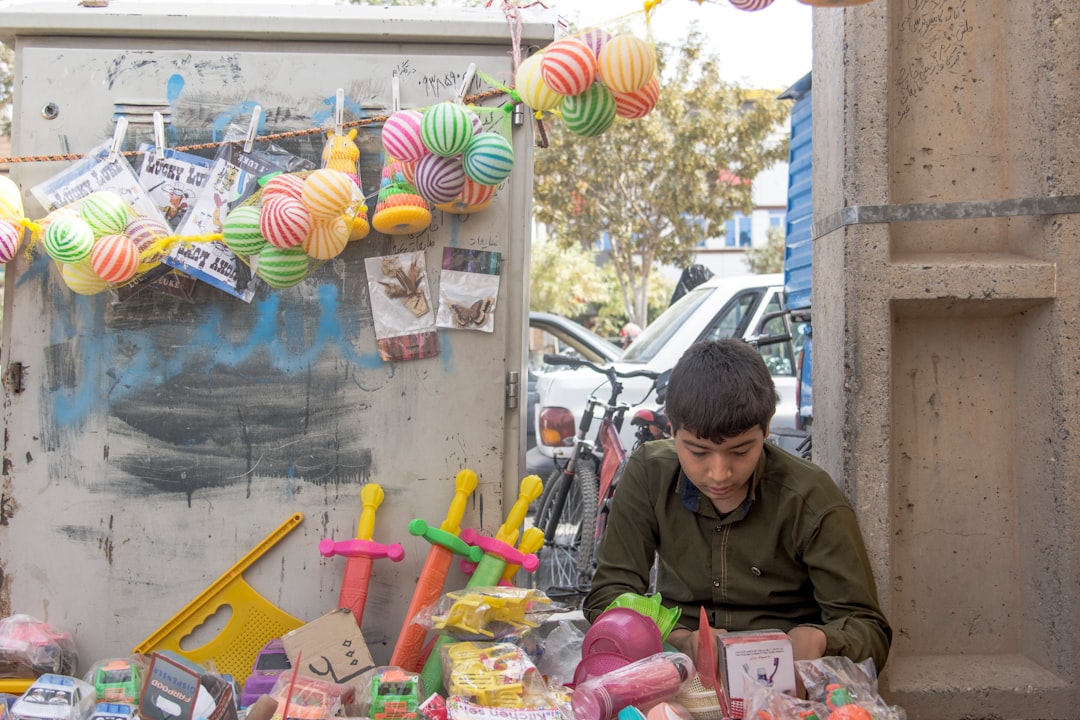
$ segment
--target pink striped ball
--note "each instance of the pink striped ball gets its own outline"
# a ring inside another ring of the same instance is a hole
[[[616,114],[620,117],[628,119],[638,119],[646,116],[654,109],[657,103],[659,94],[659,82],[655,74],[646,85],[637,91],[630,93],[624,93],[612,92],[616,105]]]
[[[6,263],[13,259],[18,251],[23,237],[23,227],[17,223],[8,221],[0,221],[0,263]]]
[[[267,181],[262,190],[261,197],[265,199],[272,196],[280,195],[300,200],[304,182],[303,178],[294,174],[282,173],[272,177]]]
[[[385,153],[396,159],[413,162],[430,153],[421,138],[421,126],[423,119],[423,114],[416,110],[403,110],[393,114],[385,121],[382,131],[382,142]]]
[[[599,56],[602,47],[612,35],[605,30],[596,27],[587,29],[578,36],[581,41],[588,45],[595,55]]]
[[[139,251],[135,244],[127,235],[119,234],[110,234],[100,237],[95,244],[90,257],[90,264],[94,272],[103,280],[113,283],[122,283],[132,278],[136,273],[139,266]]]
[[[158,261],[168,250],[161,241],[174,234],[167,225],[156,219],[149,217],[139,217],[129,222],[123,233],[130,238],[138,250],[142,263],[152,263]],[[147,257],[141,257],[142,253],[158,243],[157,252]]]
[[[748,11],[756,11],[762,9],[771,5],[774,0],[730,0],[731,4],[738,9]]]
[[[608,89],[614,92],[630,93],[641,89],[655,73],[656,67],[655,50],[651,44],[630,34],[620,34],[612,37],[604,45],[597,59],[597,74]]]
[[[269,243],[279,248],[289,248],[301,245],[310,233],[313,220],[312,216],[301,201],[290,197],[274,196],[263,202],[259,219],[260,232]]]
[[[445,203],[455,198],[464,186],[466,178],[461,159],[456,157],[442,157],[435,155],[430,155],[422,159],[417,163],[414,174],[414,184],[418,192],[427,200],[433,204]]]
[[[569,96],[577,95],[585,91],[593,82],[597,74],[597,57],[586,43],[576,38],[566,38],[552,43],[543,51],[540,64],[541,76],[545,84],[558,94]]]

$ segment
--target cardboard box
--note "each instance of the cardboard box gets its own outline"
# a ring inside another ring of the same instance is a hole
[[[754,681],[762,682],[781,692],[794,695],[796,690],[794,662],[790,640],[784,632],[776,630],[721,633],[716,636],[719,653],[718,674],[722,689],[721,702],[724,716],[736,720],[744,716],[744,701],[754,686]]]
[[[349,608],[339,608],[282,636],[282,642],[292,667],[297,667],[297,659],[300,659],[298,674],[337,684],[348,684],[375,666],[362,634]]]
[[[236,720],[236,710],[232,687],[220,677],[206,673],[203,667],[171,651],[164,650],[152,653],[146,681],[139,704],[139,715],[146,720],[191,720],[195,718],[206,718],[210,720]]]

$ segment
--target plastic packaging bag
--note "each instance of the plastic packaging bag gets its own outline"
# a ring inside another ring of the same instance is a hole
[[[0,678],[35,678],[47,673],[71,675],[75,672],[79,659],[77,648],[70,633],[58,631],[46,623],[26,614],[16,614],[0,620]]]
[[[448,593],[419,613],[414,621],[430,630],[460,641],[494,641],[521,637],[526,632],[535,627],[552,612],[551,601],[542,591],[524,588],[495,586],[474,588]]]

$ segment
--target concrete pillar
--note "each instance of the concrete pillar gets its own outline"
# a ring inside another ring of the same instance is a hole
[[[1080,718],[1080,568],[1077,479],[1080,468],[1080,353],[1080,45],[1080,4],[1074,0],[875,0],[859,7],[815,9],[813,86],[815,235],[813,257],[815,459],[843,485],[857,509],[895,639],[880,689],[886,698],[905,707],[911,720],[962,718]]]

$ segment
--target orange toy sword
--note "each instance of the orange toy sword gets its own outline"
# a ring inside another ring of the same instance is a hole
[[[338,603],[338,607],[348,607],[352,612],[357,625],[361,625],[372,572],[373,559],[387,557],[396,563],[405,557],[401,544],[385,545],[372,541],[375,513],[385,496],[381,486],[370,482],[361,489],[362,510],[355,540],[335,542],[331,539],[323,539],[318,546],[322,556],[344,555],[348,558],[343,577]]]
[[[423,646],[428,630],[413,620],[419,612],[439,599],[455,554],[462,555],[474,562],[479,560],[483,552],[481,548],[469,545],[460,539],[460,525],[469,495],[475,490],[478,480],[476,473],[468,469],[462,469],[457,475],[455,481],[455,493],[443,522],[438,528],[431,527],[423,519],[415,519],[409,523],[409,532],[428,541],[431,546],[408,609],[389,664],[410,672],[419,672],[422,665]]]

